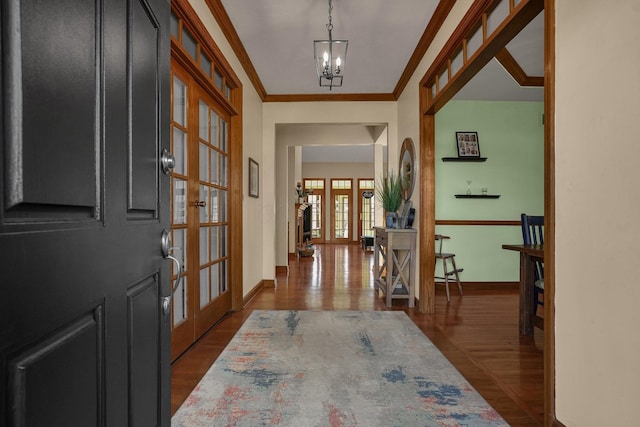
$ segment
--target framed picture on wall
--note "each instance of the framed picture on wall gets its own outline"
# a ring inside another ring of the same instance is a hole
[[[249,185],[248,189],[250,198],[251,197],[259,198],[259,165],[256,161],[249,157]]]
[[[480,157],[480,152],[479,141],[477,132],[462,131],[458,131],[456,134],[456,141],[457,147],[458,157]]]

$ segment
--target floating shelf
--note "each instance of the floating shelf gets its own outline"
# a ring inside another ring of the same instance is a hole
[[[485,157],[443,157],[442,160],[444,162],[484,162],[488,159]]]
[[[456,199],[457,198],[478,199],[496,199],[500,197],[500,195],[491,195],[471,194],[455,194]]]

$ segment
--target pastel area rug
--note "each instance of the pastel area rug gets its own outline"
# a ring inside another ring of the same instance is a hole
[[[172,427],[225,426],[502,426],[508,425],[490,405],[485,401],[402,311],[254,311],[188,398],[172,418]]]

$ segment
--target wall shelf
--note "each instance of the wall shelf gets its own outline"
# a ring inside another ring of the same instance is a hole
[[[443,157],[442,160],[444,162],[484,162],[488,159],[485,157]]]
[[[476,194],[455,194],[456,199],[457,198],[476,199],[496,199],[500,197],[500,195],[492,195],[486,194],[488,195]]]

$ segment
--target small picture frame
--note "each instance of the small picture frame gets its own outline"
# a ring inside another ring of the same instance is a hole
[[[480,157],[480,151],[478,133],[469,131],[460,131],[456,133],[456,142],[458,157]]]
[[[248,183],[248,195],[251,197],[259,198],[259,164],[253,159],[249,157],[249,165],[248,176],[249,174]]]

